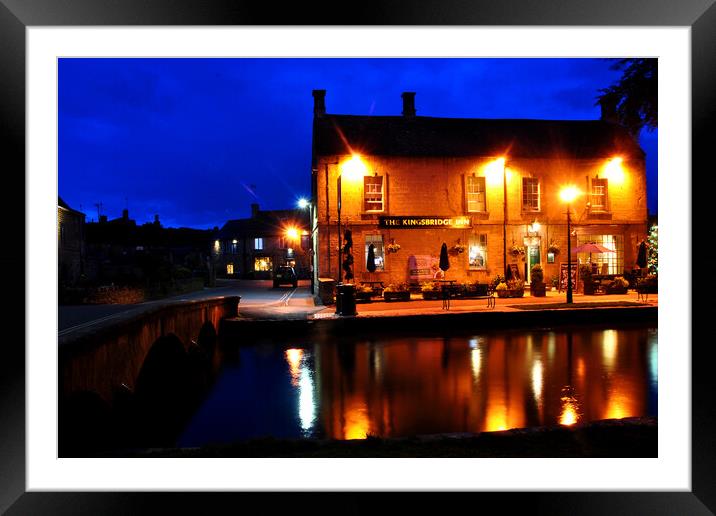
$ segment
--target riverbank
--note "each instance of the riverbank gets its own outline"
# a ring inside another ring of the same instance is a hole
[[[132,452],[120,456],[153,458],[166,457],[213,457],[275,457],[288,458],[307,457],[320,458],[435,457],[552,458],[621,457],[638,458],[658,456],[658,427],[657,418],[638,418],[612,419],[570,426],[541,427],[472,434],[444,434],[403,438],[385,438],[369,437],[365,439],[343,440],[289,439],[258,439],[226,445],[184,449],[156,449]]]

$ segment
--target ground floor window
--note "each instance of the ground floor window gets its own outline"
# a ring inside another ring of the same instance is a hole
[[[233,263],[229,263],[228,265],[227,263],[226,269],[227,275],[233,275],[234,273],[234,267]]]
[[[367,259],[369,246],[373,243],[374,249],[376,271],[384,271],[384,258],[383,239],[382,235],[365,235],[365,245],[364,264],[368,265],[367,264]]]
[[[479,235],[472,235],[469,240],[468,261],[469,269],[474,270],[484,270],[487,266],[487,234],[481,234]]]
[[[254,270],[258,272],[262,272],[271,271],[273,267],[272,266],[272,259],[269,257],[256,257],[255,260]]]
[[[596,243],[614,251],[610,253],[591,253],[591,263],[596,263],[598,274],[623,274],[624,270],[624,239],[623,235],[579,235],[577,244]],[[578,262],[585,264],[590,262],[590,253],[577,253]]]

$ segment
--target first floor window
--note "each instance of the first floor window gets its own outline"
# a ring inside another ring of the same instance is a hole
[[[487,264],[487,234],[481,234],[470,236],[468,254],[469,268],[475,270],[481,270],[486,268]]]
[[[257,250],[263,250],[263,238],[255,238],[254,241],[254,249]]]
[[[272,270],[272,259],[269,257],[255,257],[255,263],[254,270],[258,272],[264,272]]]
[[[234,254],[238,254],[238,240],[234,239],[231,244],[231,253]]]
[[[234,273],[234,267],[233,263],[229,263],[226,267],[227,267],[227,275],[233,275]]]
[[[374,252],[375,258],[374,262],[376,266],[376,271],[384,271],[384,260],[383,239],[382,235],[365,235],[365,258],[364,262],[367,266],[367,259],[369,247],[372,243],[374,247]]]

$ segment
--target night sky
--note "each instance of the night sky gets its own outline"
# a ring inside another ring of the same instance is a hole
[[[599,89],[614,83],[622,73],[610,69],[611,61],[598,59],[59,59],[59,194],[71,207],[86,212],[88,221],[97,219],[96,203],[102,202],[102,214],[117,219],[125,207],[139,224],[153,220],[156,213],[165,227],[220,228],[228,219],[249,217],[251,203],[258,202],[262,209],[293,208],[298,198],[310,196],[312,89],[326,89],[327,113],[370,115],[401,115],[403,91],[416,91],[415,102],[418,116],[493,118],[598,119],[600,112],[594,101]],[[647,155],[649,211],[657,212],[657,133],[643,130],[640,142]]]

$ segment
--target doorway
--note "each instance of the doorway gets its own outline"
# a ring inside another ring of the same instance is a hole
[[[525,277],[528,283],[531,283],[531,270],[534,265],[541,263],[541,259],[540,246],[538,242],[536,245],[527,245],[527,255]]]

